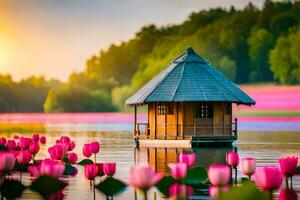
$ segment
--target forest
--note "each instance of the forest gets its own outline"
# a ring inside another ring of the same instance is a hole
[[[200,54],[237,84],[271,83],[289,85],[300,84],[300,1],[282,1],[284,2],[265,0],[263,7],[259,9],[250,3],[244,9],[238,10],[233,7],[229,9],[217,8],[191,13],[184,23],[159,27],[153,24],[142,27],[132,38],[117,45],[113,43],[109,48],[87,58],[85,69],[81,72],[71,74],[67,82],[63,83],[53,80],[48,81],[41,77],[31,77],[18,82],[13,82],[10,76],[0,76],[0,112],[96,112],[119,111],[124,110],[124,101],[132,94],[187,48],[191,46]]]

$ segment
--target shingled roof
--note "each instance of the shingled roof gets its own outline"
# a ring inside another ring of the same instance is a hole
[[[255,104],[255,101],[245,93],[236,85],[219,71],[214,67],[209,64],[209,62],[197,54],[192,48],[188,48],[185,52],[173,61],[162,71],[152,79],[132,96],[125,101],[126,105],[145,104],[155,102],[193,102],[202,101],[206,102],[210,101],[217,102],[231,102],[233,103],[250,105]]]

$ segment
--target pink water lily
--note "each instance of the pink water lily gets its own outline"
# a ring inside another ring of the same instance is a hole
[[[190,168],[193,167],[195,162],[195,153],[187,153],[189,154],[180,153],[178,157],[178,162],[183,163],[185,163],[189,169]]]
[[[193,188],[190,186],[188,186],[183,184],[177,183],[173,183],[169,188],[169,200],[187,199],[189,199],[190,195],[191,197],[193,193]]]
[[[63,162],[55,160],[47,159],[45,159],[40,165],[40,170],[41,174],[44,174],[56,177],[59,177],[63,175],[65,168],[65,164]]]
[[[40,139],[39,134],[35,133],[37,134],[33,134],[32,139],[33,142],[39,142],[39,137]]]
[[[16,149],[16,142],[13,140],[7,140],[6,147],[9,148],[7,149],[11,151]]]
[[[40,141],[41,144],[46,144],[46,137],[45,136],[41,136],[39,141]]]
[[[114,162],[110,163],[103,163],[103,171],[105,175],[109,176],[113,176],[115,174],[116,170],[116,163]]]
[[[48,151],[49,153],[51,158],[55,160],[62,160],[64,157],[67,151],[67,146],[63,144],[55,144],[55,145],[49,148],[48,147]]]
[[[77,154],[73,152],[69,152],[71,153],[68,153],[68,158],[71,164],[75,164],[77,162],[78,158]]]
[[[249,178],[250,180],[251,178],[251,176],[255,173],[256,167],[256,159],[254,158],[242,158],[241,161],[240,167],[243,174],[247,175]]]
[[[32,155],[30,151],[28,150],[22,150],[20,151],[19,152],[17,158],[18,163],[23,164],[27,164],[31,161],[32,157]]]
[[[100,143],[96,141],[97,142],[91,142],[89,146],[90,146],[90,148],[91,152],[95,154],[99,152],[100,150]]]
[[[90,156],[91,158],[92,153],[90,148],[90,144],[84,144],[83,149],[83,154],[84,156],[89,158]]]
[[[239,157],[238,153],[234,152],[227,152],[226,155],[226,160],[227,164],[233,168],[236,168],[238,166],[239,162]]]
[[[95,164],[87,164],[85,165],[84,166],[84,171],[85,177],[89,180],[94,180],[98,173],[98,166]]]
[[[184,163],[169,163],[168,166],[170,170],[170,173],[173,178],[177,180],[185,178],[187,173],[187,165]]]
[[[283,177],[281,173],[279,168],[276,166],[266,166],[264,167],[260,167],[256,169],[255,176],[255,180],[258,187],[264,190],[271,190],[278,189],[282,183]]]
[[[137,189],[138,189],[145,192],[155,185],[162,179],[163,175],[163,173],[157,173],[149,166],[143,166],[137,165],[130,168],[130,177],[129,184]]]
[[[30,138],[25,137],[21,137],[19,140],[19,147],[23,150],[25,150],[29,149],[31,142],[32,144],[32,139]]]
[[[37,154],[39,152],[40,148],[40,146],[38,142],[32,142],[30,145],[29,150],[33,155]]]
[[[211,184],[217,186],[222,186],[227,185],[230,180],[231,175],[231,171],[229,167],[227,165],[221,164],[212,164],[214,165],[210,165],[208,169],[208,177]]]
[[[55,160],[50,159],[46,159],[37,165],[32,165],[28,167],[28,171],[30,174],[32,176],[36,178],[37,178],[42,175],[47,175],[55,177],[59,177],[62,176],[65,170],[65,165],[63,162]]]
[[[220,186],[216,186],[212,185],[210,186],[208,191],[209,195],[210,196],[215,199],[219,199],[218,198],[221,192],[222,193],[229,191],[230,187],[228,185]]]
[[[0,140],[0,145],[1,145],[5,146],[7,141],[5,137],[1,137]]]
[[[298,162],[298,157],[296,156],[288,156],[290,157],[285,157],[281,158],[278,160],[280,165],[281,173],[282,171],[283,175],[288,176],[293,176],[295,174]]]
[[[0,152],[0,170],[1,174],[8,172],[13,169],[13,168],[15,164],[16,159],[13,153],[9,152]]]

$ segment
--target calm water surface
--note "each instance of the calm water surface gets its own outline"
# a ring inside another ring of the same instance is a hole
[[[225,152],[232,150],[229,148],[199,148],[195,149],[155,148],[142,148],[134,151],[131,131],[122,131],[125,127],[129,129],[130,125],[127,118],[116,118],[117,123],[113,123],[106,118],[105,122],[96,120],[94,123],[80,123],[80,117],[77,121],[58,123],[58,121],[45,124],[46,128],[44,133],[40,133],[47,136],[47,144],[42,146],[37,158],[43,158],[48,157],[47,148],[56,142],[54,141],[62,135],[68,135],[75,141],[77,145],[75,149],[79,156],[79,160],[83,158],[81,151],[83,144],[95,140],[101,141],[101,148],[100,152],[97,156],[97,161],[102,162],[108,162],[110,161],[117,162],[117,172],[115,177],[127,182],[129,175],[129,168],[136,163],[144,163],[149,162],[156,170],[168,173],[166,163],[176,161],[176,156],[179,152],[186,151],[194,151],[196,154],[196,162],[198,165],[207,166],[213,163],[221,163],[225,162]],[[241,157],[256,157],[259,166],[267,164],[276,164],[279,157],[289,155],[296,155],[300,157],[300,132],[282,131],[267,131],[263,132],[243,131],[239,135],[239,139],[237,142],[238,151]],[[65,199],[93,199],[93,194],[89,187],[89,182],[84,178],[83,171],[83,167],[78,166],[79,172],[76,177],[68,177],[63,179],[68,183],[68,187],[64,191]],[[127,189],[125,192],[114,198],[122,200],[137,199],[143,199],[132,189]],[[42,199],[37,195],[27,190],[21,199]],[[300,199],[300,176],[294,177],[294,187]],[[161,199],[160,194],[154,190],[149,193],[149,199],[154,199],[155,194],[157,199]],[[96,191],[96,199],[106,199],[101,193]],[[23,179],[24,183],[29,183],[29,178],[26,174]],[[5,123],[19,123],[18,120],[10,121],[5,119]],[[12,134],[1,133],[1,136],[11,137]],[[192,199],[207,199],[207,197],[195,197]],[[26,134],[22,134],[29,136],[33,134]],[[240,178],[243,175],[237,174]]]

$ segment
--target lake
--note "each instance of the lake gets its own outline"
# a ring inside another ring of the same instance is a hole
[[[135,150],[133,146],[132,133],[132,118],[131,114],[113,113],[91,113],[87,114],[0,114],[0,126],[1,130],[11,129],[16,132],[23,131],[22,127],[31,131],[31,133],[18,133],[21,135],[31,136],[35,128],[40,131],[40,135],[47,135],[47,144],[42,146],[37,158],[43,158],[48,157],[47,149],[54,143],[56,139],[62,135],[67,135],[78,144],[75,149],[79,156],[79,160],[83,158],[81,151],[83,144],[95,140],[101,141],[101,148],[100,152],[97,156],[97,161],[104,162],[113,161],[117,163],[117,170],[115,177],[127,182],[129,174],[129,168],[136,163],[144,163],[149,162],[156,170],[168,173],[166,163],[176,161],[176,156],[179,152],[186,151],[194,151],[196,154],[196,164],[208,167],[207,166],[213,163],[220,163],[225,162],[225,153],[232,148],[196,148],[192,149],[160,148],[142,148]],[[241,117],[239,124],[239,137],[236,143],[240,157],[255,157],[259,166],[267,164],[276,164],[279,157],[289,155],[296,155],[300,157],[300,121],[299,117],[271,118],[253,118]],[[78,166],[79,173],[74,177],[68,177],[63,179],[69,184],[64,191],[65,199],[93,199],[93,194],[90,190],[89,182],[84,178],[83,171],[83,167]],[[113,199],[135,199],[135,190],[129,189]],[[38,195],[26,190],[21,199],[41,199]],[[300,198],[300,176],[294,177],[294,188]],[[161,199],[160,194],[154,190],[149,193],[149,199],[153,199],[155,194],[157,199]],[[96,191],[96,199],[106,199],[101,193]],[[1,136],[11,137],[15,132],[7,133],[2,132]],[[29,182],[29,177],[26,173],[23,178],[24,183]],[[140,115],[139,120],[145,120],[145,115]],[[193,199],[206,199],[209,197],[195,197]],[[136,199],[142,199],[137,193]],[[238,173],[239,179],[242,175]]]

